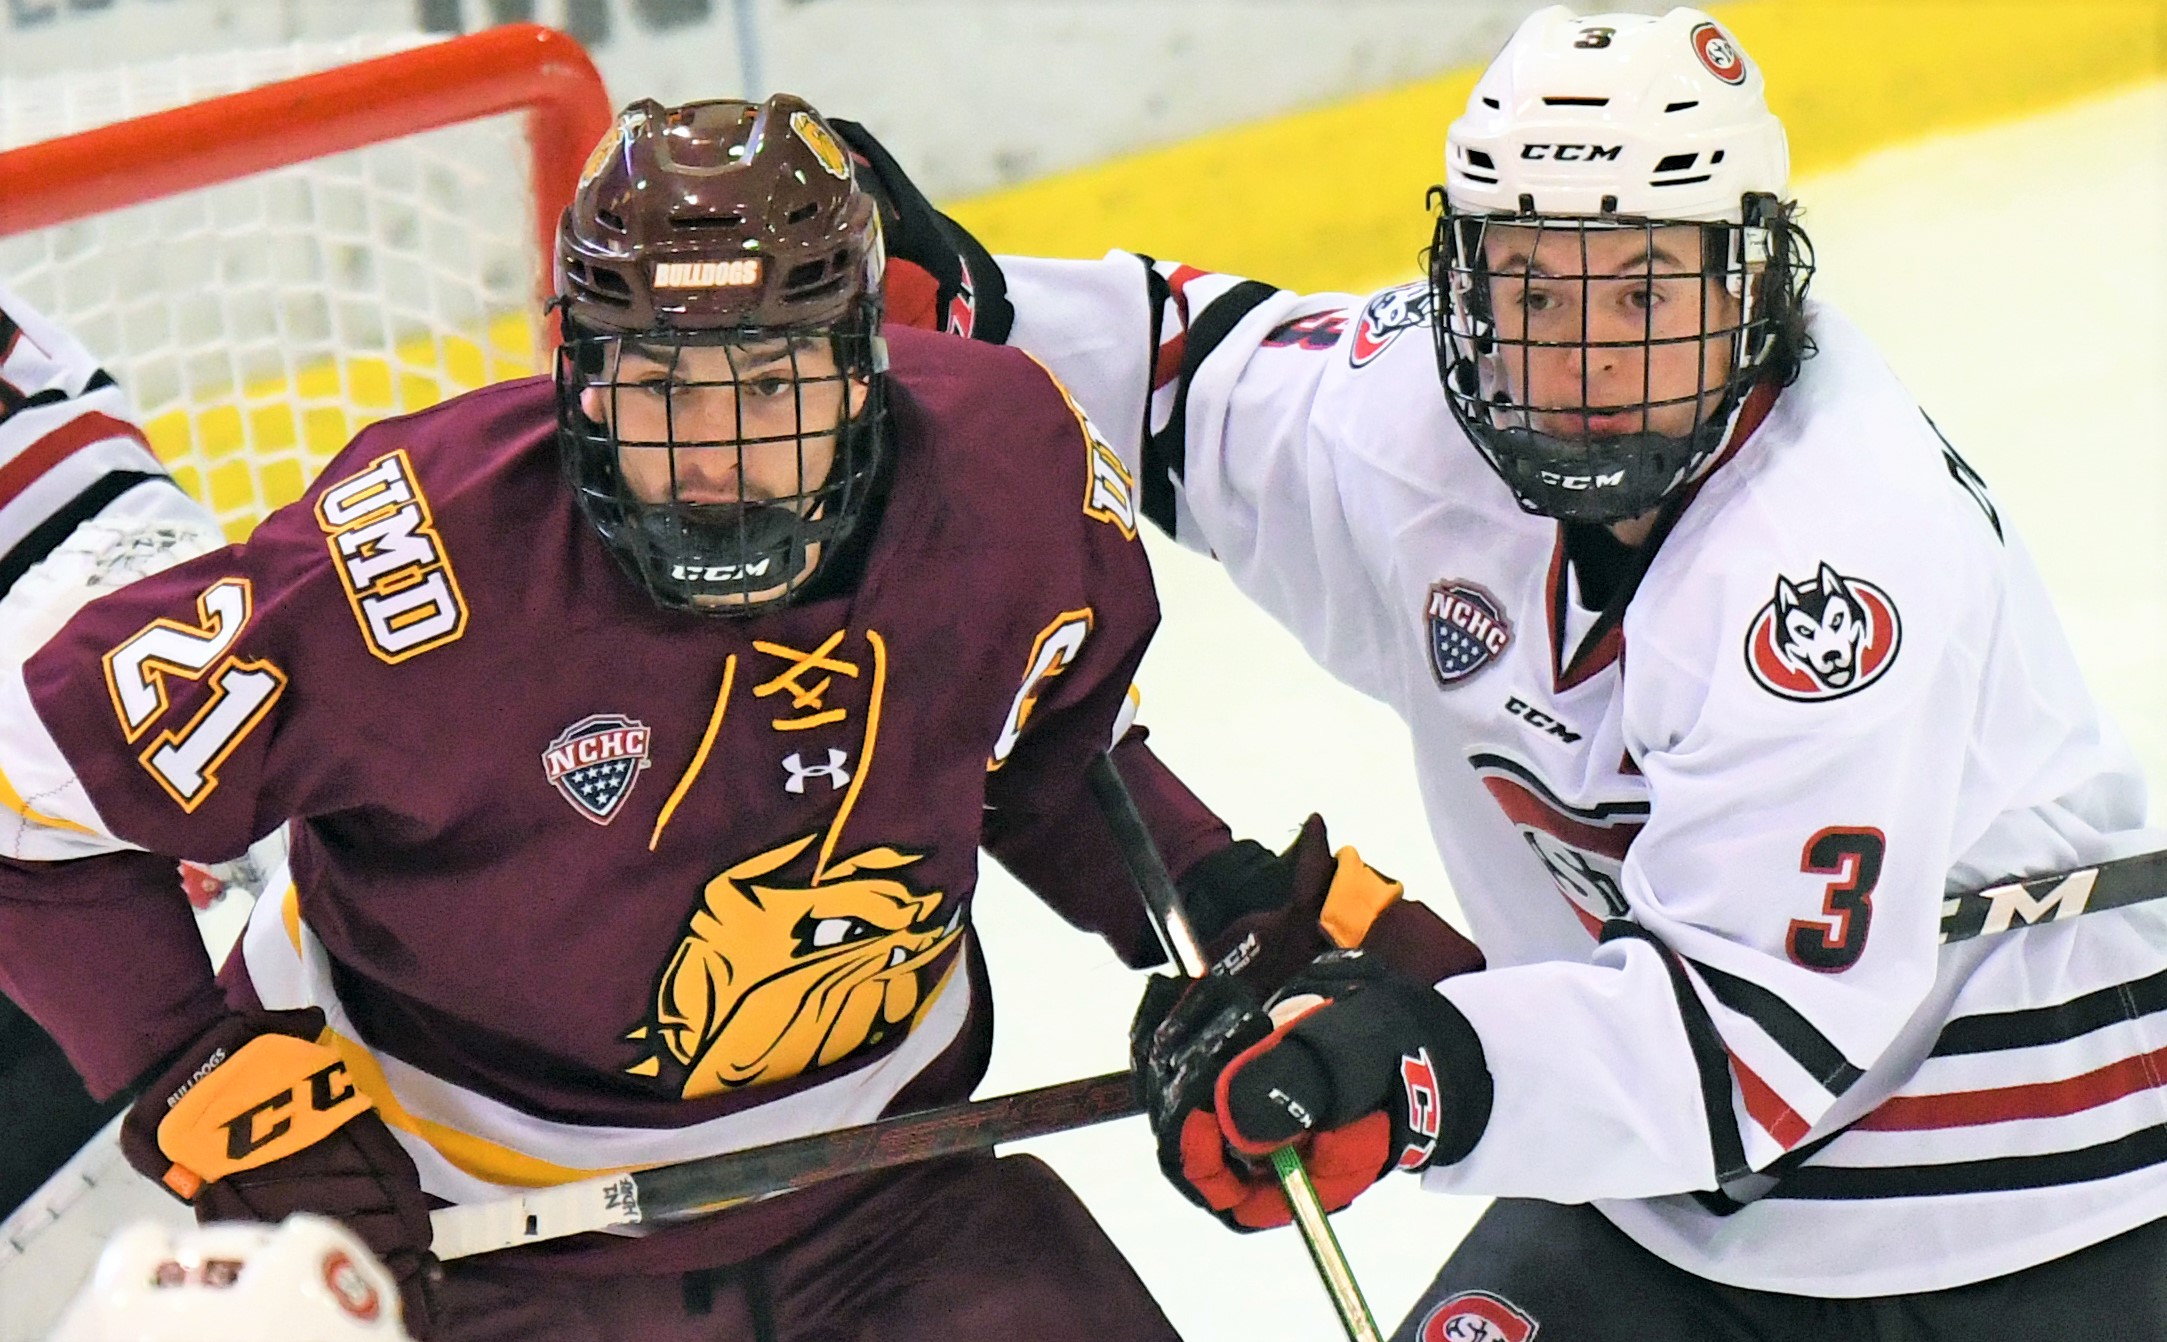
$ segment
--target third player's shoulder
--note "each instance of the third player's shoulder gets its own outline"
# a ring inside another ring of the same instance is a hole
[[[5,369],[5,381],[19,393],[28,395],[52,389],[68,395],[79,395],[99,372],[96,360],[74,335],[42,314],[18,294],[0,284],[0,369]]]

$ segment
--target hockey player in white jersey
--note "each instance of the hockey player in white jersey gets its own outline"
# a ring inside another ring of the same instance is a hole
[[[1122,446],[1155,523],[1214,557],[1328,669],[1408,723],[1432,830],[1490,971],[1429,986],[1329,955],[1259,1014],[1211,987],[1148,998],[1135,1037],[1166,1172],[1187,1195],[1243,1228],[1286,1220],[1263,1152],[1299,1142],[1334,1205],[1397,1168],[1435,1190],[1498,1197],[1397,1332],[1398,1339],[2167,1336],[2167,919],[2158,903],[1941,946],[1944,893],[2152,848],[2139,767],[2091,699],[2032,562],[1985,488],[1851,324],[1806,296],[1812,255],[1788,191],[1788,148],[1753,59],[1706,13],[1580,17],[1555,7],[1526,19],[1450,129],[1426,279],[1372,296],[1306,295],[1119,252],[1093,263],[1002,258],[1017,343],[1046,359]]]
[[[124,582],[215,547],[223,540],[211,515],[177,487],[135,422],[122,390],[78,339],[0,284],[0,658],[24,656],[87,600]],[[54,1041],[9,999],[0,995],[0,1111],[8,1121],[9,1140],[0,1144],[0,1218],[24,1199],[120,1106],[93,1101]]]

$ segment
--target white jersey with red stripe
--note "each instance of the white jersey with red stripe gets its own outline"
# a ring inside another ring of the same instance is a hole
[[[78,339],[0,286],[0,596],[4,596],[27,571],[56,551],[83,522],[97,516],[143,525],[175,523],[216,527],[206,511],[179,492],[135,423],[122,390]]]
[[[1116,253],[1096,263],[1005,259],[1017,342],[1049,362],[1128,458],[1153,521],[1207,553],[1341,680],[1392,707],[1409,726],[1429,819],[1454,890],[1493,969],[1438,985],[1478,1031],[1495,1085],[1494,1113],[1470,1155],[1423,1177],[1437,1191],[1594,1202],[1637,1242],[1694,1274],[1750,1288],[1850,1297],[1937,1289],[2012,1272],[2167,1214],[2167,902],[1941,945],[1944,893],[2156,847],[2138,764],[2091,698],[2035,567],[1988,492],[1856,330],[1824,305],[1808,309],[1817,352],[1793,386],[1751,395],[1691,498],[1591,611],[1559,523],[1525,512],[1450,417],[1437,380],[1426,286],[1313,297]]]

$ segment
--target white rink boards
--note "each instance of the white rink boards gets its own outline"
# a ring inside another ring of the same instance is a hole
[[[1955,444],[1985,476],[2003,513],[2038,557],[2100,694],[2160,779],[2167,771],[2167,329],[2167,84],[2030,120],[1884,152],[1850,169],[1798,185],[1823,268],[1815,289],[1860,322]],[[1163,754],[1244,834],[1278,846],[1312,808],[1375,863],[1448,912],[1451,904],[1421,816],[1404,735],[1393,717],[1326,679],[1208,563],[1155,543],[1167,622],[1142,675],[1145,717]],[[1234,1237],[1161,1184],[1142,1123],[1133,1121],[1028,1145],[1060,1169],[1105,1223],[1189,1339],[1331,1339],[1338,1328],[1292,1232]],[[1068,929],[992,868],[979,907],[1000,1008],[1000,1037],[985,1094],[1110,1070],[1125,1063],[1125,1024],[1140,985],[1092,940]],[[1428,1196],[1402,1177],[1334,1220],[1382,1324],[1395,1323],[1482,1207],[1479,1200]],[[0,1342],[12,1342],[74,1288],[58,1261],[28,1284],[10,1273],[0,1305]],[[138,1197],[100,1196],[103,1215],[179,1210],[146,1184]],[[1426,221],[1409,211],[1409,251],[1426,235]]]

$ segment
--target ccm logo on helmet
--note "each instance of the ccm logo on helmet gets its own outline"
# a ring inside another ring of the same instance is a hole
[[[701,288],[742,287],[758,284],[760,276],[759,260],[746,258],[723,261],[693,262],[663,262],[655,264],[653,282],[655,288]]]
[[[766,576],[772,562],[772,557],[763,557],[755,561],[739,564],[700,565],[680,563],[671,565],[670,575],[674,580],[682,582],[731,582]]]
[[[1523,146],[1520,157],[1527,160],[1547,160],[1565,162],[1617,161],[1622,153],[1622,145],[1607,146],[1575,143],[1557,144],[1531,143]]]

